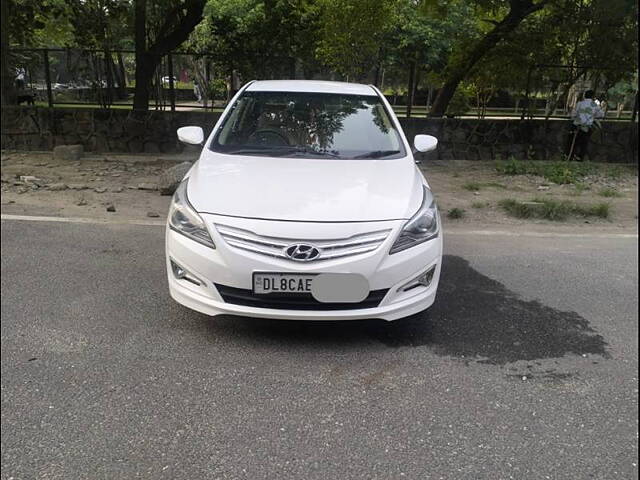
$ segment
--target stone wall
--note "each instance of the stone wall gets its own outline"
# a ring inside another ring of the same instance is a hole
[[[181,112],[153,111],[143,113],[117,109],[106,110],[74,108],[9,107],[2,109],[2,149],[33,150],[51,150],[54,146],[64,144],[83,144],[87,151],[101,152],[164,153],[181,151],[183,147],[176,139],[175,130],[181,126],[200,125],[207,135],[218,118],[218,113],[185,111]],[[509,157],[539,159],[559,159],[570,141],[568,121],[552,120],[521,121],[517,120],[437,119],[412,118],[400,120],[410,141],[418,133],[432,134],[439,139],[439,151],[428,154],[427,158],[480,160],[505,159]],[[627,122],[609,122],[592,135],[589,154],[593,161],[637,163],[638,137],[638,125]]]
[[[50,150],[60,144],[83,144],[86,151],[103,152],[157,153],[177,152],[183,149],[175,134],[177,128],[188,125],[199,125],[209,132],[220,114],[201,112],[172,112],[161,111],[135,112],[130,110],[112,109],[57,108],[11,107],[2,109],[2,149],[33,150]]]
[[[549,160],[560,159],[569,147],[572,137],[569,120],[531,120],[523,121],[512,119],[499,120],[455,119],[423,119],[414,118],[401,120],[405,133],[409,139],[419,133],[426,133],[436,136],[439,140],[439,147],[436,157],[442,159],[456,159],[479,160],[505,159],[511,157],[522,159]],[[637,163],[638,141],[638,123],[608,121],[602,123],[602,128],[594,131],[591,137],[589,149],[589,156],[591,161],[619,163]]]

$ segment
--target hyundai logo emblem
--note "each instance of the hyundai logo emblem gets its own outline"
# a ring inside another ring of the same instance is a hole
[[[317,259],[320,255],[320,251],[315,247],[311,245],[305,244],[294,244],[289,246],[285,249],[285,253],[287,257],[293,260],[298,261],[311,261]]]

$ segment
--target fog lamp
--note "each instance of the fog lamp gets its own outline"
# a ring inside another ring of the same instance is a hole
[[[430,285],[434,275],[436,267],[434,264],[430,269],[411,280],[396,290],[399,292],[405,292],[421,286],[427,287]]]
[[[199,286],[204,282],[201,281],[195,276],[189,272],[181,266],[172,260],[170,260],[171,267],[175,278],[179,280],[184,280]]]

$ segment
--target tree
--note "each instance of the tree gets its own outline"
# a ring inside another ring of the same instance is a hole
[[[557,108],[566,108],[580,92],[576,89],[578,84],[586,85],[602,93],[620,80],[629,80],[637,69],[637,22],[635,18],[635,1],[629,0],[554,0],[543,9],[528,17],[515,32],[496,46],[476,65],[467,78],[472,80],[477,76],[493,78],[491,83],[496,87],[521,93],[528,87],[532,95],[543,94],[546,98],[546,114],[551,116]]]
[[[530,15],[542,9],[546,3],[546,0],[541,0],[537,3],[532,0],[508,0],[508,11],[500,21],[492,21],[494,26],[491,30],[467,50],[450,58],[444,83],[437,96],[431,109],[430,116],[441,117],[445,114],[448,104],[460,83],[483,57],[495,47],[501,41],[506,38]]]
[[[371,70],[380,60],[384,39],[393,26],[395,0],[320,0],[320,20],[319,39],[316,55],[324,63],[338,73],[352,80],[362,81]]]
[[[71,12],[70,21],[72,26],[75,45],[85,49],[99,50],[103,53],[90,52],[83,55],[75,55],[76,61],[72,68],[82,71],[81,66],[86,65],[89,76],[96,87],[104,80],[107,88],[96,88],[95,92],[99,103],[105,107],[111,104],[115,96],[121,99],[127,97],[126,86],[126,75],[124,65],[124,60],[120,52],[116,53],[117,65],[112,50],[130,47],[133,43],[131,34],[132,26],[131,0],[66,0]],[[67,58],[74,57],[70,51]]]
[[[13,86],[13,77],[9,60],[9,54],[8,50],[9,46],[9,35],[8,24],[9,18],[7,1],[1,1],[1,28],[0,32],[1,38],[0,44],[1,60],[1,105],[7,105],[15,103],[15,96]]]
[[[186,41],[191,33],[202,19],[206,0],[175,0],[153,5],[153,8],[148,8],[147,0],[134,0],[134,23],[136,70],[135,77],[136,81],[133,108],[137,110],[148,110],[151,87],[154,74],[163,56],[166,55]]]
[[[395,65],[408,81],[407,94],[407,116],[411,116],[411,108],[414,103],[414,96],[422,78],[432,79],[443,69],[460,32],[464,32],[467,37],[473,30],[471,11],[465,2],[458,2],[450,4],[446,16],[438,15],[426,8],[419,2],[412,0],[400,0],[397,5],[393,29],[386,40],[386,45],[382,50],[389,53],[385,61]],[[407,68],[410,74],[406,75]]]
[[[1,39],[0,43],[1,61],[1,101],[2,105],[12,104],[16,102],[15,79],[15,67],[20,60],[16,55],[9,52],[10,46],[15,45],[23,47],[43,47],[55,45],[62,46],[67,44],[72,38],[67,6],[64,0],[1,0]]]
[[[207,59],[212,59],[212,65],[222,77],[228,80],[228,95],[233,93],[232,78],[246,80],[254,78],[295,78],[301,74],[306,77],[312,75],[320,68],[314,54],[316,40],[318,9],[316,3],[311,0],[209,0],[205,8],[204,19],[197,27],[191,36],[188,45],[188,49],[207,54]]]

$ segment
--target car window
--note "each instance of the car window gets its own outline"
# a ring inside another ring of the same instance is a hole
[[[210,146],[213,151],[231,154],[291,157],[334,158],[350,159],[357,158],[399,158],[406,154],[399,134],[379,97],[372,96],[298,92],[245,92],[235,103],[216,134]]]

